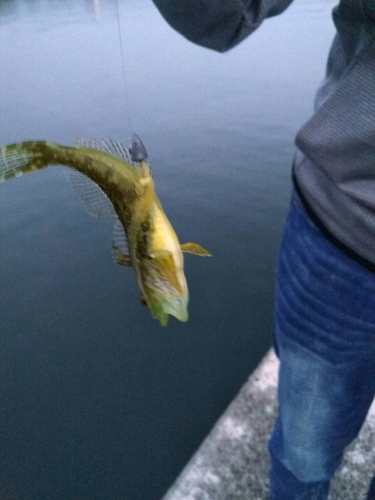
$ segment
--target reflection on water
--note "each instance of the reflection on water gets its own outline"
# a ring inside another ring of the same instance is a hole
[[[257,33],[229,53],[219,54],[190,44],[171,29],[148,0],[118,0],[132,125],[148,148],[158,193],[181,241],[198,241],[215,255],[210,261],[186,256],[186,271],[191,294],[190,322],[161,329],[139,305],[132,270],[117,267],[111,262],[108,222],[86,216],[59,169],[50,169],[0,185],[1,319],[2,347],[0,354],[2,406],[0,480],[7,495],[19,500],[152,500],[160,498],[269,346],[276,252],[290,193],[290,169],[295,133],[312,111],[314,91],[322,77],[333,31],[330,13],[332,2],[297,1],[286,13],[265,23]],[[124,93],[115,2],[108,0],[9,0],[0,4],[0,66],[0,144],[31,139],[47,139],[70,145],[76,136],[108,137],[129,142],[128,107]]]

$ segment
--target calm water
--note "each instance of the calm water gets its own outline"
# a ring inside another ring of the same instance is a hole
[[[267,21],[259,31],[228,54],[219,54],[193,45],[174,32],[163,20],[149,0],[119,0],[129,102],[128,106],[123,87],[115,2],[110,0],[17,0],[1,0],[0,5],[0,144],[40,138],[71,145],[76,136],[109,137],[129,143],[128,112],[149,153],[159,196],[181,240],[199,242],[213,253],[213,259],[186,258],[186,271],[191,293],[190,321],[183,325],[172,319],[165,330],[139,304],[133,272],[115,265],[110,258],[110,221],[95,220],[85,213],[58,167],[0,185],[1,432],[0,500],[159,500],[270,345],[276,255],[291,189],[290,171],[295,133],[311,113],[314,92],[324,73],[327,54],[334,31],[330,15],[333,2],[298,0],[283,16]]]

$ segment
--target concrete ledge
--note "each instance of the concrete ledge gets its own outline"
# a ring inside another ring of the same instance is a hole
[[[272,430],[277,411],[276,402],[276,393],[278,366],[278,361],[274,353],[270,351],[230,405],[166,495],[163,500],[266,500],[268,496],[268,477],[269,461],[267,447],[267,441]],[[365,499],[368,486],[375,471],[375,401],[359,437],[346,452],[344,460],[332,483],[330,500],[360,500]]]

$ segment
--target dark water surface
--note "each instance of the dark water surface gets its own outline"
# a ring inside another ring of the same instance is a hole
[[[322,77],[333,31],[330,13],[333,2],[298,0],[283,16],[267,21],[259,31],[228,54],[218,54],[187,42],[166,24],[149,0],[119,0],[129,102],[124,96],[115,2],[108,0],[1,0],[0,9],[0,144],[33,139],[45,139],[72,145],[76,136],[109,137],[129,143],[128,112],[149,153],[158,193],[181,241],[197,241],[212,252],[213,259],[186,258],[186,271],[191,295],[189,323],[181,324],[172,318],[165,330],[139,304],[133,271],[112,264],[110,246],[110,221],[93,219],[85,213],[58,167],[0,184],[0,233],[1,423],[0,500],[159,500],[270,345],[276,255],[291,189],[290,171],[295,133],[311,113],[314,92]]]

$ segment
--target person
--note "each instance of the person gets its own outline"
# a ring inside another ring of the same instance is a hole
[[[375,2],[371,0],[341,0],[332,13],[337,32],[329,55],[326,76],[316,95],[314,114],[298,133],[296,140],[297,150],[293,165],[294,192],[284,230],[278,259],[274,328],[274,346],[280,360],[278,395],[279,413],[269,445],[271,461],[270,478],[270,496],[272,500],[327,500],[330,480],[340,463],[344,449],[358,434],[375,395],[375,23]],[[293,0],[153,0],[162,15],[170,25],[192,42],[222,52],[229,50],[246,38],[267,18],[282,13]],[[367,500],[375,499],[375,477],[369,489]]]

